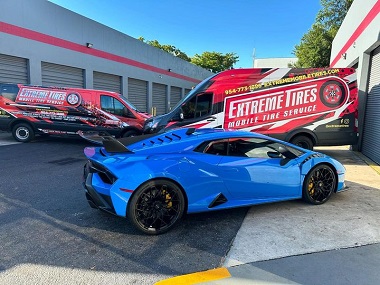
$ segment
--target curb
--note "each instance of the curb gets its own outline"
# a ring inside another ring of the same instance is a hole
[[[380,165],[379,165],[364,155],[360,152],[356,151],[353,151],[355,154],[356,155],[361,159],[369,166],[374,170],[380,175]]]
[[[178,276],[159,281],[154,284],[157,285],[182,285],[197,284],[203,282],[208,282],[223,279],[232,277],[231,273],[229,272],[227,268],[221,267],[223,268],[218,268],[205,271]]]

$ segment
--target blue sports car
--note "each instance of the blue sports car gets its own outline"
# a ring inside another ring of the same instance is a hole
[[[118,140],[106,136],[102,137],[103,147],[87,147],[84,152],[88,159],[84,169],[84,184],[87,198],[90,206],[124,217],[128,217],[131,223],[146,234],[159,234],[168,231],[180,220],[184,213],[193,213],[218,210],[301,198],[312,204],[321,204],[327,201],[332,194],[345,189],[344,181],[345,169],[337,160],[320,153],[300,148],[294,145],[259,134],[248,132],[211,129],[177,129],[165,133],[127,138]]]

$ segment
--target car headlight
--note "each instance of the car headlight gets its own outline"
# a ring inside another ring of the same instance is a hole
[[[149,121],[148,123],[147,121],[146,128],[149,129],[155,129],[157,127],[158,123],[158,121]]]

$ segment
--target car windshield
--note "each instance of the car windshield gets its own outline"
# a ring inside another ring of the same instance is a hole
[[[118,95],[120,95],[120,99],[129,107],[137,112],[142,113],[142,112],[135,107],[131,102],[129,102],[127,98],[120,94]]]

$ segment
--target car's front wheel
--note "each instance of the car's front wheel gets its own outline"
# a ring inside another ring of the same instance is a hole
[[[26,123],[20,123],[15,126],[14,126],[12,130],[12,134],[15,140],[19,142],[28,142],[34,139],[35,134],[34,131],[30,125]]]
[[[133,195],[128,204],[127,214],[129,219],[135,227],[145,233],[155,235],[163,233],[172,228],[181,218],[185,210],[185,199],[181,190],[177,185],[170,181],[162,179],[147,182],[139,187]]]
[[[333,170],[330,166],[322,164],[324,165],[319,165],[310,170],[305,179],[303,186],[303,199],[307,202],[317,205],[322,204],[328,200],[332,194],[332,193],[336,191],[337,185],[336,177]]]

